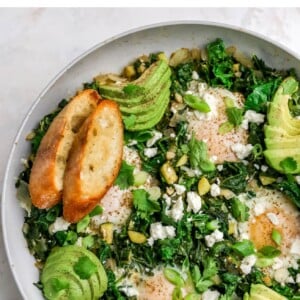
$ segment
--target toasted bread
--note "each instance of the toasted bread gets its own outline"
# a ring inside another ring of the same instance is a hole
[[[51,208],[61,200],[63,185],[63,178],[67,159],[75,136],[84,121],[96,108],[100,98],[99,94],[95,91],[90,89],[81,92],[71,100],[61,112],[56,116],[42,140],[33,163],[29,184],[29,190],[33,205],[41,209]]]
[[[99,104],[94,112],[86,119],[74,141],[67,164],[64,178],[63,201],[63,215],[66,220],[72,223],[77,222],[90,212],[98,203],[112,185],[118,174],[121,165],[123,146],[123,126],[121,114],[118,105],[114,102],[110,100],[102,100]]]

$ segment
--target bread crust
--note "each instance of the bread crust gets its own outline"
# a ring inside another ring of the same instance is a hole
[[[64,178],[63,201],[63,217],[69,222],[73,223],[77,222],[90,212],[96,206],[112,185],[118,174],[121,166],[123,147],[123,126],[121,114],[118,106],[114,101],[108,100],[102,100],[98,105],[96,109],[85,121],[74,141],[68,160]]]
[[[29,185],[29,190],[33,205],[41,209],[47,209],[52,207],[58,203],[62,198],[63,178],[67,159],[76,134],[83,122],[96,108],[100,98],[99,94],[95,90],[89,89],[80,92],[72,99],[54,119],[42,140],[33,163],[30,176]]]

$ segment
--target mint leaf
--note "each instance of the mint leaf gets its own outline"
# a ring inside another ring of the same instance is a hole
[[[129,115],[131,116],[126,117],[128,116],[123,116],[123,121],[126,128],[129,128],[135,125],[136,119],[136,115]]]
[[[232,245],[233,250],[234,250],[240,255],[244,257],[248,256],[255,253],[254,246],[253,242],[249,240],[241,240],[243,241],[236,242],[236,243]]]
[[[143,93],[145,89],[143,87],[133,84],[129,84],[123,88],[124,93],[129,97],[136,96],[137,96]]]
[[[202,99],[196,96],[189,94],[185,94],[183,98],[185,103],[190,107],[201,112],[207,113],[211,111],[211,110],[208,104]]]
[[[127,162],[123,160],[122,163],[121,168],[117,177],[114,184],[119,186],[121,190],[123,190],[133,185],[134,183],[134,178],[133,174],[134,166],[132,166],[126,163]]]
[[[199,168],[200,169],[205,172],[210,172],[215,170],[215,165],[209,160],[207,147],[206,143],[202,141],[198,141],[193,135],[188,145],[189,147],[189,156],[191,167],[195,169]]]
[[[243,109],[242,109],[235,107],[228,107],[227,109],[226,107],[226,112],[229,123],[236,127],[240,125],[242,123],[243,117]]]
[[[97,271],[97,267],[96,264],[93,263],[90,258],[86,256],[81,256],[83,257],[80,257],[76,264],[75,264],[73,268],[76,274],[82,279],[88,279]]]
[[[135,208],[140,214],[141,218],[145,219],[149,216],[156,212],[160,211],[160,205],[156,202],[149,199],[149,195],[145,190],[141,189],[137,189],[132,192],[133,194],[133,204]]]
[[[294,158],[290,157],[286,157],[286,158],[282,160],[279,164],[282,169],[283,169],[284,173],[290,173],[296,170],[297,168],[297,162]]]

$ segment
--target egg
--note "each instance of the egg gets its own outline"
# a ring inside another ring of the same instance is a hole
[[[236,107],[241,107],[244,101],[243,95],[239,93],[232,93],[226,89],[218,88],[212,88],[203,83],[198,83],[194,82],[190,87],[189,92],[205,100],[210,107],[211,111],[208,113],[202,113],[194,110],[187,113],[188,129],[190,133],[194,132],[197,139],[205,141],[207,144],[210,157],[213,157],[216,163],[221,163],[225,161],[237,161],[238,157],[231,147],[238,143],[246,146],[248,137],[247,130],[241,127],[230,131],[224,134],[219,133],[219,127],[224,123],[228,121],[226,111],[225,98],[230,98]]]

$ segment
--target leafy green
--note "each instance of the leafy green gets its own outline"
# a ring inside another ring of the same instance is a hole
[[[271,101],[273,95],[280,83],[281,79],[275,79],[275,80],[255,86],[253,90],[247,97],[245,103],[245,107],[247,110],[252,109],[250,110],[255,110],[257,112],[265,112],[266,110],[266,106],[268,101]]]
[[[248,256],[255,253],[254,246],[253,242],[249,240],[242,240],[237,242],[232,245],[232,249],[240,255],[244,257]]]
[[[221,176],[225,179],[221,180],[221,187],[224,188],[231,190],[236,193],[240,193],[245,191],[247,184],[247,180],[248,172],[246,166],[241,162],[225,162],[223,165],[223,169],[221,172]]]
[[[292,172],[296,170],[297,168],[297,162],[294,158],[290,157],[287,157],[281,161],[280,162],[279,164],[282,169],[283,169],[284,173],[288,173],[287,174]]]
[[[189,63],[181,64],[172,69],[172,74],[171,79],[172,81],[171,90],[173,93],[178,92],[178,93],[182,93],[188,89],[188,85],[189,83],[192,79],[192,73],[195,68],[195,65],[191,62]]]
[[[207,45],[207,50],[209,67],[211,72],[215,77],[211,79],[211,85],[216,85],[221,84],[228,88],[232,87],[234,74],[233,71],[233,64],[234,62],[231,56],[226,53],[225,48],[224,42],[220,39],[216,39],[215,41]]]
[[[242,122],[243,118],[243,109],[242,109],[235,107],[228,107],[227,109],[226,107],[226,112],[229,123],[230,123],[235,127],[239,126]]]
[[[101,206],[97,205],[89,214],[90,217],[95,217],[93,216],[99,215],[103,213],[103,208]]]
[[[208,152],[206,143],[202,141],[198,141],[193,135],[188,145],[189,147],[189,157],[190,163],[192,168],[201,170],[204,172],[210,172],[215,170],[215,166],[214,163],[209,160]]]
[[[297,207],[300,208],[300,188],[298,184],[297,184],[292,176],[288,175],[283,179],[283,181],[278,183],[274,183],[271,187],[278,189],[281,191],[290,198]]]
[[[126,189],[134,184],[134,175],[133,177],[134,166],[127,164],[127,162],[123,160],[122,163],[121,168],[117,177],[114,184],[119,186],[122,190]]]
[[[148,219],[146,218],[151,215],[155,212],[156,212],[160,211],[160,207],[159,203],[156,202],[149,199],[149,194],[143,189],[137,189],[132,192],[133,196],[133,204],[135,208],[144,219]]]
[[[206,101],[196,96],[189,94],[185,94],[183,98],[185,103],[190,107],[201,112],[207,113],[211,111],[210,107],[209,106]]]
[[[177,270],[173,268],[168,267],[163,270],[164,275],[169,282],[176,286],[181,287],[184,285],[184,280],[181,275]]]
[[[97,272],[97,266],[93,262],[88,256],[83,256],[78,259],[78,261],[74,264],[73,268],[76,274],[82,279],[89,279],[93,274]]]

